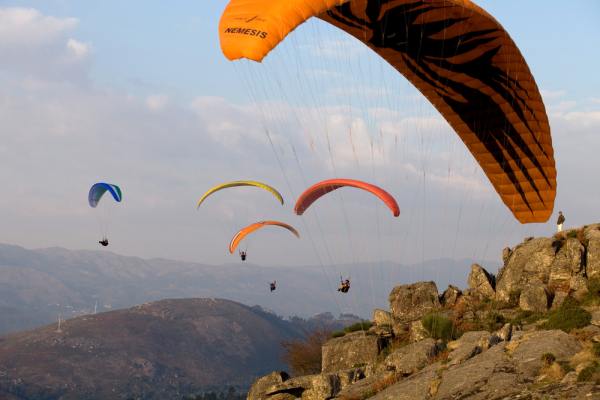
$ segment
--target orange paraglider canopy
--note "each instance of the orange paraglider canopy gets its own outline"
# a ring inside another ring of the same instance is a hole
[[[556,171],[549,123],[541,96],[532,74],[521,52],[504,28],[487,12],[468,0],[230,0],[221,18],[219,29],[221,49],[229,60],[244,58],[260,61],[294,29],[312,16],[320,18],[360,40],[411,82],[436,108],[456,132],[479,164],[505,204],[521,223],[546,222],[552,213],[556,191]]]
[[[307,208],[318,199],[324,195],[332,191],[342,187],[353,187],[364,190],[373,194],[383,201],[392,212],[395,217],[400,215],[399,207],[395,199],[390,194],[380,187],[361,181],[349,179],[331,179],[322,181],[313,185],[302,193],[296,202],[294,210],[297,215],[302,215]]]
[[[240,242],[248,235],[253,232],[266,226],[278,226],[287,229],[297,237],[299,238],[300,236],[297,230],[290,225],[279,221],[259,221],[243,228],[235,234],[230,243],[229,248],[230,253],[234,252]]]

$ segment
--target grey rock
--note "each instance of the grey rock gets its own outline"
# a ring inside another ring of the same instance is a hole
[[[473,264],[471,267],[471,271],[468,277],[468,285],[471,290],[471,292],[482,297],[487,298],[495,298],[494,281],[492,275],[488,273],[485,269],[478,264]]]
[[[412,342],[417,342],[422,340],[428,337],[429,334],[422,324],[421,320],[416,320],[418,321],[414,321],[409,324],[409,341]]]
[[[594,238],[589,240],[587,248],[586,263],[586,274],[589,279],[596,278],[600,278],[600,238]]]
[[[520,392],[525,387],[519,381],[515,372],[515,368],[511,361],[504,351],[504,342],[491,348],[484,353],[477,355],[461,364],[449,369],[442,373],[442,378],[435,399],[501,399]]]
[[[331,398],[337,394],[341,388],[340,380],[338,374],[319,374],[317,375],[311,375],[292,378],[278,385],[271,386],[267,392],[265,399],[272,400],[274,395],[291,395],[304,400],[319,400]]]
[[[541,359],[543,354],[547,353],[551,353],[555,356],[557,361],[567,360],[581,350],[581,346],[576,338],[560,330],[552,330],[548,331],[536,331],[526,333],[510,342],[511,355],[517,366],[518,373],[530,379],[538,375],[543,363]]]
[[[570,284],[570,295],[576,299],[581,300],[587,295],[589,291],[587,285],[587,279],[583,275],[579,274],[580,275],[575,275],[571,277]]]
[[[520,244],[515,247],[506,264],[499,273],[496,282],[496,299],[502,301],[509,302],[511,293],[520,291],[525,284],[530,281],[536,279],[544,283],[548,282],[551,266],[555,257],[555,250],[552,245],[553,240],[549,238],[536,238]]]
[[[472,331],[464,333],[459,339],[449,343],[447,348],[451,351],[448,358],[450,360],[449,365],[454,365],[459,364],[471,358],[489,348],[489,344],[491,336],[490,332],[484,331]]]
[[[501,341],[506,341],[506,342],[510,341],[512,337],[513,327],[511,323],[506,323],[502,328],[497,331],[494,335],[496,337]]]
[[[373,315],[372,320],[375,325],[379,326],[383,325],[387,325],[392,326],[394,322],[393,318],[391,313],[384,310],[378,309],[373,310]]]
[[[439,379],[437,370],[440,366],[436,364],[426,368],[419,372],[395,384],[390,386],[378,393],[374,396],[369,398],[371,400],[427,400],[431,398],[430,394]]]
[[[381,339],[374,335],[367,335],[362,332],[355,332],[339,338],[331,339],[322,346],[322,373],[328,373],[352,368],[368,364],[373,364],[376,360],[382,346]]]
[[[538,312],[546,312],[548,308],[548,298],[545,286],[541,281],[536,280],[528,282],[522,291],[519,300],[519,307],[524,310]]]
[[[600,326],[600,310],[596,310],[591,312],[591,324],[596,326]]]
[[[379,337],[387,340],[392,338],[393,336],[393,329],[391,326],[385,325],[373,325],[372,327],[368,329],[368,333],[375,335]]]
[[[548,286],[551,291],[566,291],[569,287],[571,276],[579,273],[582,269],[582,263],[584,251],[583,245],[575,238],[568,238],[564,243],[556,255],[551,265]]]
[[[568,296],[568,293],[563,291],[559,291],[554,293],[554,297],[552,301],[551,309],[556,309],[560,307]]]
[[[509,247],[505,247],[502,251],[503,266],[504,265],[506,265],[512,253],[512,249]]]
[[[265,393],[269,391],[270,388],[276,385],[284,382],[289,379],[289,375],[285,372],[281,371],[275,371],[256,380],[250,389],[247,396],[247,400],[263,400],[267,398]]]
[[[394,322],[392,326],[392,331],[395,337],[399,338],[404,337],[408,337],[410,334],[410,324],[396,320],[394,320]]]
[[[386,357],[383,363],[383,368],[388,371],[394,371],[402,375],[409,375],[414,373],[426,366],[431,358],[436,355],[438,351],[438,347],[434,339],[429,338],[402,347],[394,351]]]
[[[444,292],[441,297],[441,304],[447,307],[451,307],[455,305],[459,297],[462,293],[460,289],[458,287],[451,285],[449,285],[447,289]]]
[[[592,224],[585,226],[584,231],[584,238],[588,240],[599,239],[600,239],[600,223],[595,223],[597,224]]]
[[[360,368],[355,368],[338,372],[337,374],[339,378],[340,386],[342,389],[355,383],[363,380],[372,375],[371,368],[362,367]]]
[[[379,382],[392,379],[394,377],[394,373],[390,372],[385,372],[377,374],[369,376],[354,383],[350,385],[342,386],[342,390],[336,395],[335,399],[343,400],[367,398],[368,395],[372,393],[372,389],[373,385]]]
[[[389,296],[390,307],[392,315],[402,321],[412,321],[420,318],[426,314],[432,311],[440,308],[439,297],[438,290],[434,282],[419,282],[413,284],[396,286],[391,292]]]

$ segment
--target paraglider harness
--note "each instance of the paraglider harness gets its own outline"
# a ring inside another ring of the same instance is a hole
[[[270,283],[270,291],[272,292],[276,290],[276,281],[274,281]]]
[[[108,246],[109,243],[107,238],[105,236],[103,239],[99,241],[100,244],[105,247]]]
[[[239,255],[240,255],[242,261],[245,261],[246,259],[246,251],[239,251]]]
[[[340,279],[340,287],[337,289],[339,292],[346,293],[349,291],[350,287],[350,281],[349,279],[343,280],[341,276]]]

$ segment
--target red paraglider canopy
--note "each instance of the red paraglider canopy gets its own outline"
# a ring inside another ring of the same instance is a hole
[[[294,210],[297,215],[302,215],[307,208],[314,202],[321,197],[326,194],[341,187],[345,187],[346,186],[358,188],[369,192],[381,199],[392,212],[395,217],[399,217],[400,213],[399,207],[396,201],[390,194],[380,187],[361,181],[349,179],[331,179],[322,181],[311,186],[299,197],[295,205]]]

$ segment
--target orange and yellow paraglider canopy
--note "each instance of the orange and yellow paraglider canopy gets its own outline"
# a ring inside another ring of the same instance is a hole
[[[311,17],[317,17],[337,27],[360,40],[407,78],[437,109],[460,137],[475,158],[506,205],[520,222],[545,222],[552,213],[556,191],[556,171],[549,123],[539,90],[522,54],[503,27],[488,13],[468,0],[258,0],[231,0],[224,11],[219,25],[221,47],[226,57],[232,60],[243,58],[260,61],[296,27]]]
[[[229,248],[229,252],[233,253],[241,241],[242,240],[251,233],[266,226],[278,226],[286,229],[292,233],[299,238],[300,236],[298,232],[295,228],[288,224],[278,221],[259,221],[243,228],[234,235],[230,243]]]

